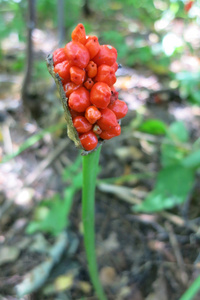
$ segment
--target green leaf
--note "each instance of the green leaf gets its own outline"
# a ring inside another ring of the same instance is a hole
[[[152,119],[148,120],[142,123],[139,128],[140,131],[148,133],[158,135],[167,133],[166,132],[166,127],[165,123],[157,119]]]
[[[161,146],[161,162],[163,167],[170,166],[179,163],[184,159],[185,155],[185,149],[182,148],[177,146],[163,143]]]
[[[133,210],[140,211],[150,212],[159,211],[164,209],[168,209],[181,204],[186,200],[189,193],[193,185],[195,173],[192,169],[188,169],[181,165],[177,164],[169,167],[167,167],[160,171],[158,175],[156,184],[154,190],[150,192],[142,204],[136,206]]]
[[[198,276],[193,282],[183,295],[181,296],[180,300],[190,300],[194,299],[194,297],[198,292],[200,289],[200,276]]]
[[[183,122],[174,122],[167,130],[166,136],[166,140],[162,143],[161,148],[161,162],[164,167],[172,165],[179,163],[183,160],[187,153],[187,151],[183,145],[183,143],[188,141],[188,132],[185,127]]]
[[[66,212],[63,208],[63,202],[58,194],[56,194],[50,201],[49,199],[50,208],[44,219],[30,222],[26,230],[27,233],[32,234],[37,231],[42,231],[50,233],[54,235],[58,234],[64,229],[67,224]]]
[[[35,213],[35,220],[29,223],[29,224],[26,229],[27,234],[32,234],[38,231],[43,231],[49,233],[53,235],[57,235],[67,226],[68,222],[68,217],[71,207],[75,191],[74,187],[68,187],[64,192],[64,199],[61,199],[59,194],[54,195],[51,199],[47,200],[40,204]],[[47,210],[46,206],[50,206]],[[38,216],[39,214],[40,218],[38,220]]]
[[[74,173],[75,175],[80,168],[81,166],[82,159],[81,155],[78,155],[78,156],[74,162],[69,166],[65,168],[63,173],[62,176],[62,180],[65,181],[72,179],[73,179]]]
[[[183,159],[182,163],[185,167],[190,168],[199,168],[200,166],[200,150],[198,150],[196,151],[191,153],[184,159]]]
[[[179,121],[172,123],[168,130],[167,131],[167,137],[171,140],[176,143],[181,142],[187,142],[189,137],[188,132],[183,122]]]

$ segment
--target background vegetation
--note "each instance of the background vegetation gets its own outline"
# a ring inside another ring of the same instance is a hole
[[[45,57],[69,41],[71,32],[77,23],[83,23],[87,33],[97,35],[101,44],[111,44],[118,49],[118,62],[123,66],[118,71],[117,89],[120,97],[129,105],[129,114],[122,123],[123,132],[121,136],[105,144],[103,148],[99,173],[97,200],[97,251],[100,264],[100,275],[109,299],[135,299],[156,300],[179,299],[184,292],[189,289],[185,299],[191,299],[198,289],[199,259],[199,210],[200,124],[200,62],[199,58],[200,42],[200,0],[189,1],[179,0],[95,0],[37,0],[0,0],[0,126],[1,187],[0,204],[0,223],[2,230],[0,237],[0,261],[1,271],[0,296],[8,296],[30,294],[37,299],[87,299],[94,295],[88,277],[82,242],[82,225],[80,221],[81,160],[80,155],[66,136],[65,122],[54,84],[46,68]],[[34,273],[33,282],[26,281],[30,270]],[[190,285],[197,277],[197,284]],[[45,270],[41,278],[41,270]]]

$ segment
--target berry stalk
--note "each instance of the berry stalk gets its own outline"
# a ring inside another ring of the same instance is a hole
[[[98,169],[99,159],[101,147],[99,147],[96,151],[92,152],[85,156],[83,156],[83,177],[82,200],[82,214],[84,234],[84,242],[90,277],[97,295],[100,300],[107,300],[102,287],[101,283],[99,279],[97,264],[95,248],[95,198],[96,178]]]

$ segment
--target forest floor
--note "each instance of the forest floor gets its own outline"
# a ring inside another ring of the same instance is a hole
[[[176,119],[183,119],[195,139],[198,133],[198,126],[199,110],[195,110],[183,102],[179,103],[173,100],[168,93],[168,98],[162,101],[163,93],[158,94],[161,99],[159,103],[155,102],[153,97],[149,98],[147,90],[162,89],[155,76],[147,74],[145,76],[132,70],[120,69],[117,87],[121,96],[130,106],[129,114],[123,122],[123,135],[103,144],[100,162],[101,170],[99,175],[101,179],[117,177],[113,182],[99,181],[96,196],[96,228],[97,240],[96,245],[100,276],[109,299],[159,300],[178,299],[188,286],[199,270],[199,250],[200,240],[198,227],[200,211],[198,201],[200,190],[200,185],[196,184],[187,202],[182,206],[167,212],[149,214],[139,213],[133,213],[133,205],[141,202],[154,185],[156,172],[160,169],[160,162],[159,158],[161,137],[140,132],[132,129],[130,123],[137,119],[135,111],[145,106],[144,118],[153,118],[157,117],[169,124]],[[52,268],[47,277],[43,286],[31,294],[31,299],[96,299],[93,295],[93,290],[88,275],[83,245],[81,221],[81,191],[77,192],[74,198],[73,205],[69,218],[69,225],[65,231],[55,238],[48,234],[40,232],[28,236],[25,230],[41,200],[48,198],[58,192],[62,193],[64,187],[69,185],[61,180],[63,171],[71,165],[78,154],[73,145],[66,136],[65,131],[60,131],[53,134],[47,134],[33,146],[1,166],[1,212],[0,224],[1,230],[0,241],[1,245],[0,266],[0,294],[2,299],[16,299],[16,288],[29,274],[35,268],[36,273],[32,273],[32,283],[43,277],[44,262],[49,261],[49,249],[59,244],[62,239],[65,247],[61,248],[60,260],[52,263]],[[14,105],[15,99],[9,99],[7,106],[5,100],[4,120],[4,131],[9,132],[4,147],[12,147],[16,148],[29,136],[39,130],[36,122],[24,116],[21,106]],[[144,89],[138,90],[138,81]],[[30,299],[26,296],[20,299]],[[196,222],[188,221],[192,219]]]
[[[200,210],[199,201],[200,185],[198,180],[184,205],[167,211],[147,214],[134,212],[133,207],[144,199],[154,185],[157,173],[160,168],[160,146],[162,142],[162,136],[147,134],[136,130],[135,126],[141,116],[145,119],[153,119],[158,118],[168,124],[176,120],[184,121],[193,141],[197,138],[200,128],[200,109],[189,105],[181,99],[177,91],[166,90],[163,84],[164,78],[160,78],[146,70],[136,71],[132,69],[123,68],[118,71],[117,89],[121,99],[125,100],[129,106],[129,113],[122,123],[122,135],[104,144],[101,152],[99,179],[96,194],[96,247],[100,277],[109,300],[178,300],[199,272],[200,266],[199,248],[200,244],[199,220]],[[23,290],[33,290],[28,296],[20,296],[20,299],[96,299],[88,274],[83,242],[81,216],[81,195],[80,188],[75,194],[69,218],[68,226],[55,237],[45,232],[40,232],[30,235],[25,230],[33,218],[42,218],[46,213],[45,208],[37,210],[42,200],[51,198],[57,193],[63,195],[64,190],[68,191],[75,177],[63,182],[62,176],[74,163],[79,153],[66,135],[66,130],[61,128],[52,133],[48,132],[30,147],[14,158],[1,165],[0,182],[1,187],[0,200],[0,299],[17,299],[16,293],[23,294]],[[58,101],[54,85],[49,80],[45,86],[51,87],[47,93],[42,93],[42,83],[37,85],[40,95],[35,95],[31,100],[41,104],[42,114],[37,122],[24,113],[20,99],[21,75],[9,77],[10,82],[1,89],[2,100],[0,104],[1,138],[1,155],[17,151],[22,143],[35,133],[58,122],[64,124],[62,109]],[[52,223],[56,222],[52,216]]]

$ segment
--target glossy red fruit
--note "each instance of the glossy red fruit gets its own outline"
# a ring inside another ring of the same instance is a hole
[[[115,72],[118,70],[118,63],[116,61],[111,67],[113,68]]]
[[[87,108],[85,112],[85,116],[88,121],[92,124],[94,124],[97,120],[101,118],[101,112],[94,106],[91,106],[87,107]]]
[[[125,117],[126,113],[127,115],[128,109],[128,108],[125,102],[118,99],[114,103],[109,105],[108,108],[112,110],[116,116],[117,119],[121,119],[121,118]]]
[[[66,54],[65,53],[64,48],[60,48],[56,50],[53,52],[53,58],[54,66],[58,64],[58,63],[62,63],[63,61],[67,60]]]
[[[90,78],[86,78],[88,79],[84,82],[84,86],[89,90],[91,89],[94,84],[94,81]]]
[[[194,0],[192,1],[188,1],[186,4],[185,2],[184,9],[187,13],[188,11],[189,13],[189,11],[192,7],[194,3]]]
[[[118,124],[117,119],[114,113],[108,108],[104,108],[106,109],[100,109],[101,114],[101,118],[98,120],[97,121],[97,125],[99,125],[99,126],[103,131],[108,130],[113,127],[117,126]]]
[[[116,78],[114,69],[111,67],[107,65],[103,64],[104,65],[100,65],[97,70],[97,74],[95,78],[95,82],[103,82],[109,85],[110,86],[111,86],[116,82]]]
[[[77,132],[81,133],[85,133],[91,130],[92,128],[92,126],[84,116],[78,116],[74,118],[73,121],[74,127],[76,128]]]
[[[78,116],[84,116],[84,112],[78,112],[74,110],[73,111],[70,107],[69,110],[72,118],[73,119]]]
[[[90,58],[89,52],[88,51],[86,47],[82,44],[81,43],[72,41],[65,45],[65,52],[68,59],[72,66],[76,66],[80,68],[84,68],[88,65]]]
[[[117,50],[113,47],[109,45],[103,45],[99,47],[101,48],[100,49],[98,53],[93,59],[94,62],[99,66],[103,64],[105,64],[111,66],[116,62],[117,58]]]
[[[89,151],[94,149],[97,146],[98,142],[97,136],[95,135],[93,131],[89,131],[89,132],[83,134],[79,136],[81,143],[85,150]]]
[[[67,61],[63,61],[62,63],[58,63],[54,68],[54,72],[58,74],[61,78],[63,82],[66,82],[70,80],[70,67],[71,67],[69,62]]]
[[[91,78],[95,77],[97,73],[97,65],[92,61],[90,61],[87,66],[86,68],[87,74],[88,77]]]
[[[86,43],[85,45],[88,50],[90,54],[90,59],[91,59],[95,56],[96,56],[100,49],[100,45],[98,41],[98,38],[95,36],[89,36],[87,39]]]
[[[71,36],[73,41],[78,42],[79,42],[84,45],[85,45],[86,41],[86,36],[85,29],[83,25],[84,24],[79,23],[76,27],[72,32]]]
[[[114,86],[112,86],[111,89],[111,90],[110,104],[113,104],[118,98],[118,94],[120,94],[116,91]]]
[[[98,108],[102,108],[102,109],[107,107],[110,102],[110,100],[111,92],[109,87],[106,83],[100,82],[96,83],[95,83],[92,88],[90,94],[90,99],[91,103],[97,107]]]
[[[65,90],[66,97],[70,97],[69,96],[73,91],[77,90],[80,86],[81,85],[76,85],[76,84],[72,82],[69,82],[63,85],[64,92]]]
[[[70,77],[71,81],[77,85],[81,85],[84,81],[85,77],[85,71],[76,66],[72,66],[70,69]]]
[[[80,87],[75,91],[70,94],[68,104],[70,108],[78,112],[83,112],[85,111],[87,107],[91,105],[90,100],[89,92],[84,87]]]
[[[116,136],[119,136],[121,133],[121,128],[119,124],[116,126],[111,128],[111,129],[104,131],[102,131],[102,133],[100,135],[101,138],[107,140],[108,140]]]

